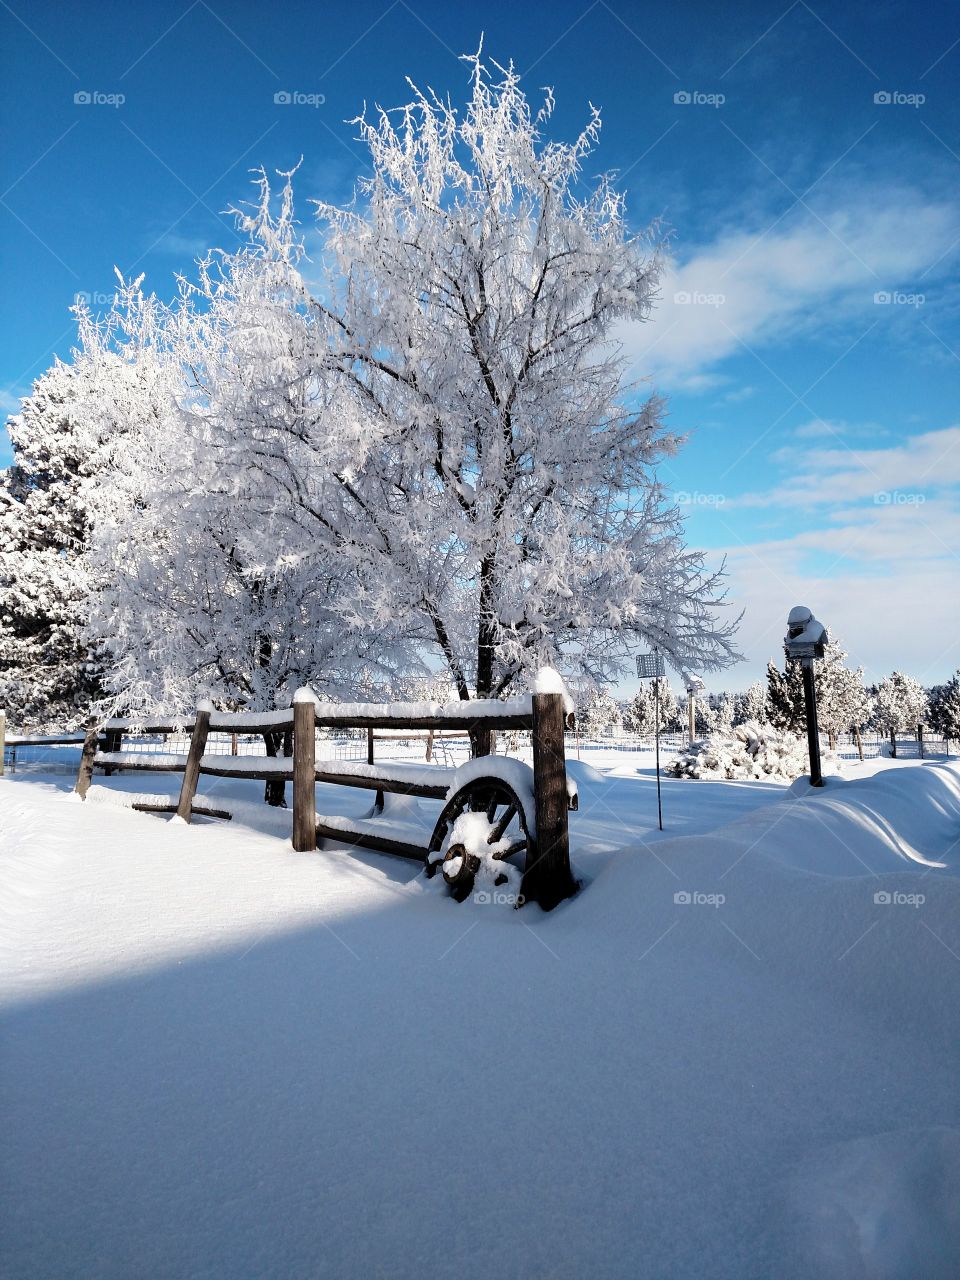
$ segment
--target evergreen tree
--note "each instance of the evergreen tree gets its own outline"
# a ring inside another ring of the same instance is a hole
[[[802,681],[799,663],[787,663],[785,672],[780,671],[772,658],[767,665],[767,708],[769,723],[779,729],[799,733],[803,731],[805,723],[805,712]]]
[[[86,565],[88,526],[84,491],[89,474],[88,443],[82,421],[90,388],[88,367],[81,361],[73,366],[58,362],[37,381],[18,414],[7,423],[14,452],[13,465],[0,477],[0,705],[17,728],[62,728],[82,720],[99,690],[101,666],[83,638],[92,588]]]
[[[828,638],[823,659],[815,664],[815,682],[817,693],[819,725],[828,733],[831,749],[835,748],[837,733],[852,731],[856,734],[868,723],[871,712],[871,700],[864,685],[862,667],[852,671],[843,663],[847,655],[838,642]]]
[[[630,731],[637,734],[647,734],[655,732],[656,720],[656,695],[654,687],[656,682],[651,680],[642,682],[634,697],[626,707],[623,717],[625,727]],[[659,680],[659,724],[662,731],[673,725],[677,717],[677,704],[675,695],[668,679],[663,678]]]
[[[586,736],[599,736],[622,726],[621,709],[615,700],[605,692],[597,691],[584,704],[578,716],[581,733]]]
[[[931,690],[929,702],[929,715],[931,727],[943,736],[948,754],[950,740],[960,741],[960,669],[945,684],[937,686]]]
[[[835,746],[836,734],[850,730],[857,732],[869,721],[871,704],[863,682],[862,667],[852,671],[845,665],[846,651],[828,634],[823,658],[814,661],[814,678],[819,726],[829,734],[831,747]],[[769,721],[775,727],[799,734],[805,733],[806,717],[801,663],[788,660],[785,672],[781,672],[771,658],[767,671],[767,710]]]
[[[926,692],[918,681],[895,670],[877,686],[874,714],[874,721],[878,728],[890,734],[891,754],[896,757],[896,733],[915,732],[918,725],[926,719],[928,704]]]
[[[751,721],[760,724],[767,722],[767,709],[768,695],[767,686],[761,681],[757,681],[749,687],[743,695],[739,718],[741,722]]]

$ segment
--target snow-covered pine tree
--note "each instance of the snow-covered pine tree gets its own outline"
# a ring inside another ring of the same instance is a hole
[[[89,478],[89,448],[83,420],[89,405],[89,366],[80,357],[74,366],[58,361],[37,382],[8,426],[13,449],[13,464],[0,478],[0,707],[5,707],[9,723],[20,729],[61,729],[81,723],[99,690],[100,661],[82,635],[93,590],[87,559],[89,526],[85,488]]]
[[[715,732],[729,736],[733,729],[734,703],[730,695],[726,693],[710,696],[710,703],[714,713]]]
[[[877,686],[874,709],[874,722],[878,728],[890,735],[891,755],[896,758],[896,734],[906,732],[916,732],[917,726],[925,721],[927,716],[928,702],[926,693],[919,681],[898,671],[894,671],[890,676],[883,679]]]
[[[310,538],[326,542],[356,566],[355,605],[373,626],[392,618],[416,622],[419,642],[442,657],[461,697],[503,695],[519,677],[547,661],[589,681],[608,683],[627,670],[638,640],[657,644],[679,669],[717,669],[732,661],[734,623],[717,621],[721,582],[684,543],[681,522],[656,478],[656,463],[680,443],[664,430],[660,399],[627,408],[631,390],[609,344],[617,321],[648,317],[661,275],[658,233],[634,237],[627,231],[623,199],[605,178],[584,194],[583,169],[601,128],[596,112],[573,144],[547,143],[540,134],[552,111],[552,97],[534,116],[512,68],[493,82],[479,58],[473,59],[471,97],[462,116],[450,103],[417,91],[410,106],[356,122],[371,154],[373,177],[361,185],[361,199],[346,209],[319,204],[329,273],[310,310],[316,330],[314,364],[296,375],[326,389],[312,430],[292,432],[265,412],[263,445]],[[262,238],[275,233],[266,182],[247,228]]]
[[[779,670],[774,660],[770,659],[767,666],[767,716],[770,724],[776,728],[794,733],[802,733],[805,725],[805,714],[802,681],[799,663],[787,663],[785,673]]]
[[[590,737],[600,737],[619,729],[623,724],[621,708],[611,695],[603,691],[596,691],[584,703],[578,714],[578,724],[582,735]]]
[[[823,658],[815,663],[815,681],[817,693],[818,718],[821,729],[827,732],[831,751],[835,750],[837,733],[852,731],[859,741],[860,730],[869,722],[872,708],[871,700],[864,686],[862,666],[853,671],[843,663],[847,655],[838,642],[828,636]]]
[[[929,701],[929,715],[931,727],[943,736],[948,756],[950,741],[960,741],[960,669],[946,683],[934,687],[931,691]]]
[[[643,681],[625,710],[623,718],[625,727],[631,732],[637,734],[647,734],[655,732],[656,718],[656,699],[654,686],[655,680]],[[677,716],[677,701],[669,680],[665,677],[659,680],[660,729],[662,731],[673,725]]]
[[[767,708],[768,698],[768,692],[767,685],[761,681],[757,681],[748,688],[741,696],[742,700],[738,709],[738,722],[753,722],[761,725],[768,722]]]
[[[837,733],[852,730],[856,733],[869,721],[871,703],[864,687],[862,667],[853,672],[843,664],[847,654],[828,633],[823,658],[813,662],[819,727],[828,734],[831,749],[835,748]],[[800,662],[787,662],[785,672],[781,672],[771,658],[767,670],[767,718],[776,727],[799,735],[805,732],[806,717],[801,666]]]

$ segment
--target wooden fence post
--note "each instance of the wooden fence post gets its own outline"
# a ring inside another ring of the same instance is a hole
[[[90,719],[88,723],[82,750],[78,775],[74,790],[81,799],[85,798],[91,784],[94,770],[94,760],[98,748],[100,736],[99,730],[96,720]]]
[[[109,753],[122,751],[122,730],[104,728],[104,751]],[[108,765],[104,767],[104,772],[106,776],[111,776],[115,770],[119,772],[119,766],[112,766]]]
[[[178,818],[187,823],[191,822],[194,799],[200,775],[200,764],[206,747],[213,705],[208,699],[198,704],[195,722],[183,778],[176,814]]]
[[[375,736],[373,727],[368,727],[367,732],[367,763],[372,766],[375,762]],[[372,817],[383,812],[385,805],[384,795],[383,791],[378,789],[376,792],[374,803],[370,816]]]
[[[0,778],[4,773],[5,734],[6,725],[5,722],[5,712],[0,709]]]
[[[577,886],[570,869],[568,827],[568,801],[566,779],[564,734],[565,722],[563,696],[558,693],[533,694],[533,758],[536,822],[537,827],[535,853],[528,851],[522,889],[525,900],[537,901],[544,910],[550,910],[563,900],[576,892]]]
[[[316,779],[316,698],[309,686],[297,690],[293,699],[293,826],[292,841],[293,849],[298,852],[315,851],[317,846]]]

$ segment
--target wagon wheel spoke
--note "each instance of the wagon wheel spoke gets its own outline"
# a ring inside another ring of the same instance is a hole
[[[487,843],[491,845],[498,843],[502,838],[506,830],[518,811],[517,805],[513,802],[509,802],[502,815],[495,822],[487,839]],[[488,817],[492,821],[495,814],[488,812]]]

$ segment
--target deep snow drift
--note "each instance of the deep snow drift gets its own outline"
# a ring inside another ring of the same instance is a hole
[[[101,802],[73,803],[62,794],[68,779],[0,781],[0,979],[4,1001],[1,1272],[6,1276],[737,1277],[955,1277],[960,1249],[960,1115],[956,1011],[960,1003],[960,765],[885,764],[855,768],[817,794],[804,784],[665,782],[662,837],[649,773],[573,764],[582,810],[571,816],[574,864],[585,890],[551,914],[453,903],[405,863],[372,854],[293,854],[285,837],[290,815],[250,803],[252,783],[206,786],[218,802],[243,795],[233,824],[177,825]],[[329,787],[317,790],[323,810],[360,813],[371,798]],[[105,790],[140,789],[143,779],[118,777]]]

